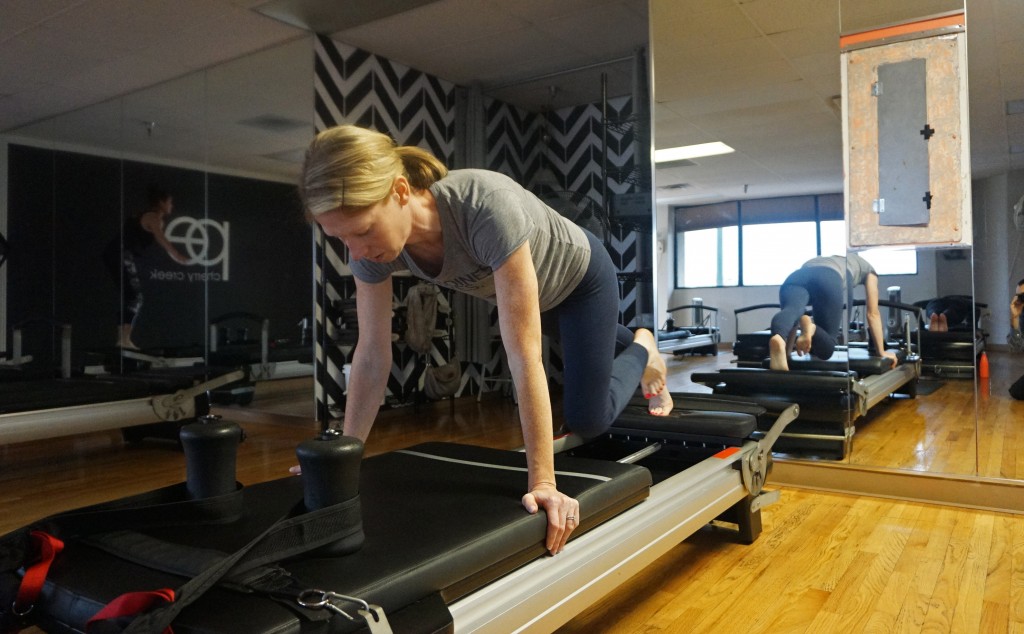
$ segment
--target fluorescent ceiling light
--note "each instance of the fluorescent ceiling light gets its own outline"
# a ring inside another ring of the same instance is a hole
[[[662,163],[715,155],[730,153],[735,151],[733,148],[721,142],[707,143],[655,150],[654,157],[655,163]]]

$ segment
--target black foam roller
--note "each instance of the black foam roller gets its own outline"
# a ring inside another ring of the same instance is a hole
[[[230,493],[236,489],[236,463],[237,449],[242,437],[241,428],[234,422],[220,420],[220,417],[208,416],[181,428],[179,436],[185,453],[187,478],[186,485],[189,493],[193,499],[209,498]]]

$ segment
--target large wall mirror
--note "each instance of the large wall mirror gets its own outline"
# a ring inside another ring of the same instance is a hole
[[[722,282],[721,252],[703,253],[701,266],[719,269],[719,280],[688,286],[680,282],[682,229],[677,223],[679,208],[703,208],[705,221],[732,204],[755,206],[792,197],[788,208],[795,217],[797,201],[843,193],[843,125],[839,35],[965,8],[960,0],[941,0],[899,3],[834,0],[830,2],[706,3],[685,8],[669,0],[651,0],[654,138],[655,149],[722,141],[736,152],[656,165],[658,313],[698,298],[719,309],[723,343],[735,340],[737,327],[732,315],[737,308],[778,302],[778,285],[731,286]],[[896,291],[901,303],[926,306],[929,300],[952,298],[963,300],[955,330],[962,330],[967,362],[923,372],[916,398],[889,398],[857,421],[849,454],[827,464],[889,471],[1019,479],[1013,456],[1017,441],[1008,422],[1020,419],[1020,405],[1007,396],[1007,386],[1024,371],[1024,362],[1005,353],[1009,298],[1024,268],[1017,256],[1022,236],[1012,221],[1012,206],[1024,191],[1024,160],[1010,148],[1021,146],[1020,123],[1009,103],[1024,96],[1024,88],[1009,70],[1024,66],[1024,47],[1009,25],[1020,10],[1004,0],[981,0],[966,7],[974,232],[973,244],[889,251],[883,255],[903,262],[904,271],[880,276],[881,299]],[[977,354],[987,346],[990,378],[976,376]],[[773,250],[784,259],[793,232],[774,237]],[[824,229],[825,220],[819,209],[815,218]],[[925,334],[932,328],[925,311]]]
[[[141,354],[174,364],[209,358],[211,349],[226,342],[260,342],[265,321],[271,347],[292,347],[308,364],[312,354],[308,331],[312,315],[311,231],[301,214],[293,183],[313,128],[313,37],[305,37],[101,103],[6,132],[9,256],[6,267],[5,316],[8,328],[44,317],[71,327],[71,361],[73,373],[125,365],[125,359],[138,360],[115,347],[121,340],[120,326],[135,318],[129,338]],[[170,214],[164,217],[170,251],[157,244],[140,244],[131,219],[152,208],[154,190],[171,199]],[[61,354],[60,329],[47,326],[25,334],[20,346],[40,365],[53,365]],[[126,272],[125,253],[134,250],[134,274]],[[142,301],[136,317],[128,306],[141,292]],[[132,291],[133,276],[140,286]]]

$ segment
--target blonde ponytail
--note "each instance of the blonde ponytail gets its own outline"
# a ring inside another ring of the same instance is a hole
[[[424,190],[448,173],[444,164],[427,151],[411,146],[397,146],[391,138],[377,131],[350,125],[343,125],[324,130],[315,137],[307,150],[299,182],[299,193],[307,213],[314,216],[343,207],[353,209],[365,208],[381,201],[389,195],[397,176],[405,175],[414,189]]]

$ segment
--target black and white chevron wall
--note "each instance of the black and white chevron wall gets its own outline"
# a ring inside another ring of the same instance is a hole
[[[318,37],[315,44],[315,124],[317,132],[345,122],[373,128],[388,134],[401,145],[416,145],[429,150],[444,161],[450,162],[454,152],[454,85],[419,71],[324,37]],[[343,365],[349,362],[353,345],[338,344],[339,335],[335,329],[341,317],[335,308],[339,300],[350,297],[354,290],[349,274],[344,246],[334,240],[324,240],[318,230],[316,256],[316,305],[318,332],[317,353],[317,411],[321,421],[336,416],[343,405]],[[442,366],[450,357],[450,337],[436,337],[428,362],[399,341],[393,347],[393,364],[386,395],[394,403],[409,402],[417,390],[427,362]],[[409,285],[396,282],[394,304],[401,307]]]
[[[486,167],[506,174],[540,194],[546,187],[585,193],[603,206],[606,188],[608,195],[636,192],[634,131],[628,126],[621,129],[610,128],[607,135],[599,103],[534,114],[490,98],[485,102]],[[346,122],[386,131],[401,144],[420,145],[451,165],[455,149],[455,85],[326,37],[318,37],[315,46],[315,123],[317,131]],[[348,361],[352,346],[331,344],[333,324],[339,320],[332,312],[337,300],[352,296],[352,289],[343,246],[318,236],[316,254],[317,323],[324,342],[317,343],[317,412],[325,417],[342,403],[342,367]],[[612,224],[606,244],[621,273],[638,271],[638,249],[644,248],[635,228]],[[423,368],[398,343],[387,393],[398,402],[409,397],[416,390]],[[493,388],[484,378],[500,372],[501,343],[495,338],[490,362],[480,367],[466,366],[460,392]],[[638,296],[643,289],[623,276],[620,310],[624,325],[636,325]],[[608,101],[608,120],[629,119],[633,99],[624,97]],[[557,349],[547,350],[548,368],[553,379],[560,380],[561,364]],[[450,358],[447,340],[439,340],[431,355],[437,365]],[[396,284],[396,307],[404,302],[404,286]],[[607,182],[602,177],[604,156],[607,160]],[[492,311],[492,326],[497,333],[496,311]]]

